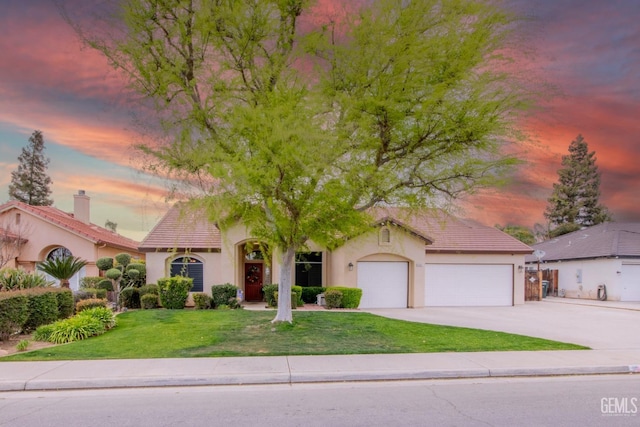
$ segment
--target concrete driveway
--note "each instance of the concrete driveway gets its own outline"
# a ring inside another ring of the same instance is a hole
[[[369,309],[364,311],[387,317],[417,322],[466,327],[506,332],[583,345],[595,349],[609,350],[630,349],[640,349],[640,335],[637,330],[640,323],[640,303],[589,302],[559,298],[548,298],[540,302],[528,302],[523,305],[508,307],[435,307],[415,309]]]

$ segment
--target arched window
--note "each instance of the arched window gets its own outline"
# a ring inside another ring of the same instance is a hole
[[[191,292],[203,292],[203,265],[202,261],[192,257],[185,256],[174,259],[171,263],[171,270],[170,277],[179,276],[188,277],[193,279],[193,286]]]
[[[49,252],[49,253],[46,258],[49,260],[64,258],[73,256],[70,250],[64,247],[58,247]]]

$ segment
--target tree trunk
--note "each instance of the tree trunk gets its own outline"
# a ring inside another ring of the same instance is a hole
[[[295,248],[290,247],[283,250],[282,255],[282,260],[280,278],[278,289],[278,305],[276,317],[272,321],[272,323],[281,322],[287,322],[292,323],[291,291],[292,281],[292,272],[295,255]]]
[[[61,279],[60,282],[60,286],[61,288],[65,288],[69,289],[70,287],[70,283],[68,279]]]

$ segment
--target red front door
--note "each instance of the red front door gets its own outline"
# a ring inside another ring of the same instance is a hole
[[[263,297],[262,293],[263,279],[263,263],[246,263],[244,268],[245,274],[244,284],[245,288],[245,301],[261,301]]]

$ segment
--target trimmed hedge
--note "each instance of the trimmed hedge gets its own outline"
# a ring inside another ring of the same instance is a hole
[[[86,310],[98,307],[107,308],[108,301],[106,299],[94,298],[89,299],[85,299],[80,301],[76,304],[76,313],[82,312]]]
[[[162,278],[158,280],[159,294],[161,305],[167,309],[184,309],[188,297],[189,291],[193,285],[193,280],[194,279],[180,276],[176,276],[168,278]]]
[[[0,292],[0,341],[7,341],[12,335],[20,332],[27,321],[29,316],[28,296],[22,291],[11,291],[7,292]]]
[[[139,292],[138,288],[131,287],[127,287],[120,291],[119,300],[120,306],[126,308],[133,309],[140,308],[141,304]]]
[[[76,303],[81,300],[86,299],[94,299],[92,298],[107,299],[107,289],[91,288],[83,288],[76,292],[74,296]]]
[[[340,308],[349,308],[353,309],[358,308],[361,300],[362,294],[362,288],[354,288],[338,286],[327,287],[327,290],[339,290],[342,294],[342,303]],[[325,301],[326,299],[326,291],[325,293]]]
[[[154,284],[148,284],[140,287],[138,290],[140,298],[144,297],[143,296],[148,294],[159,295],[159,290],[158,285]]]
[[[98,276],[84,276],[80,281],[80,286],[81,290],[85,289],[86,288],[97,288],[100,286],[98,286],[101,281],[106,280],[102,277]]]
[[[297,309],[298,295],[295,291],[292,291],[291,294],[291,308],[293,309]],[[277,302],[278,298],[278,292],[277,290],[274,294],[275,301]]]
[[[225,284],[212,286],[211,290],[212,298],[212,302],[211,304],[213,308],[217,308],[221,305],[229,305],[230,300],[237,297],[238,287],[228,283]]]
[[[55,322],[58,318],[58,302],[55,292],[45,288],[34,288],[27,291],[26,292],[28,299],[29,316],[23,327],[24,331],[34,331],[38,326]]]
[[[140,304],[142,309],[153,309],[158,308],[159,302],[159,298],[157,294],[151,293],[146,293],[140,297]]]
[[[278,291],[278,284],[270,284],[262,286],[262,290],[264,295],[265,302],[266,301],[268,306],[272,307],[276,307],[277,305],[277,298],[274,298],[274,294]]]
[[[342,306],[343,295],[341,291],[337,289],[328,289],[325,293],[325,305],[327,309],[338,308]]]
[[[196,310],[200,310],[207,309],[211,308],[212,302],[212,297],[211,297],[205,293],[201,292],[197,292],[192,294]]]
[[[70,289],[62,288],[54,288],[56,295],[58,306],[58,319],[63,319],[71,317],[74,313],[75,303],[72,291]]]
[[[323,287],[302,287],[302,300],[306,303],[313,303],[313,304],[317,303],[317,295],[325,292],[327,288]]]

